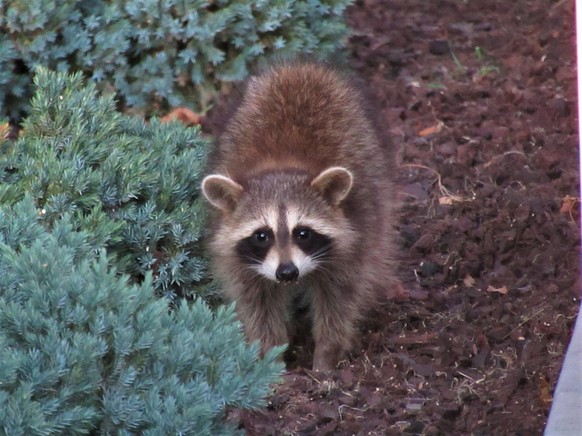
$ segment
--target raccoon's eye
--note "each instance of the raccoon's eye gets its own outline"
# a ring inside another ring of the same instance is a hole
[[[293,231],[293,236],[298,239],[302,240],[306,240],[310,238],[311,236],[311,230],[308,228],[298,228]]]
[[[253,238],[257,244],[258,245],[264,245],[268,243],[270,239],[269,233],[267,231],[263,230],[258,230],[253,233]]]
[[[257,261],[264,261],[275,240],[274,234],[271,229],[264,227],[255,230],[250,235],[239,241],[236,245],[236,251],[242,260],[246,262],[246,263],[257,264]]]
[[[321,259],[331,254],[333,247],[333,242],[331,238],[309,227],[301,226],[302,227],[297,227],[293,230],[292,235],[294,244],[306,254],[313,257],[315,259]]]

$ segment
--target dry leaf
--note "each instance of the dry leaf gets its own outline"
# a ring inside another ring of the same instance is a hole
[[[540,375],[539,378],[539,386],[540,392],[539,396],[540,400],[543,404],[547,406],[548,405],[552,402],[552,396],[550,390],[550,385],[548,381],[544,375]]]
[[[7,123],[1,123],[0,126],[0,143],[8,139],[10,135],[11,131],[11,129],[10,124],[6,122]]]
[[[439,123],[437,124],[429,127],[422,130],[418,133],[418,136],[423,137],[429,136],[429,135],[440,132],[442,128],[443,123]]]
[[[473,286],[475,283],[475,279],[469,274],[468,274],[464,277],[463,282],[466,287],[473,287]]]
[[[170,121],[177,120],[188,126],[200,125],[203,120],[203,116],[196,113],[186,107],[174,108],[170,113],[161,118],[161,122],[165,123]]]
[[[487,289],[487,292],[496,292],[504,295],[508,293],[508,289],[507,286],[503,286],[500,288],[496,288],[490,285]]]
[[[568,195],[567,195],[562,199],[562,204],[560,210],[561,213],[570,214],[570,216],[578,203],[579,203],[580,199],[576,197],[572,197]]]
[[[578,221],[580,216],[580,197],[574,197],[567,195],[562,199],[562,204],[560,210],[561,213],[569,216],[572,221]]]

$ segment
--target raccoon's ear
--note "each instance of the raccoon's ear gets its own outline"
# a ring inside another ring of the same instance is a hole
[[[311,186],[323,196],[328,201],[334,206],[339,205],[349,193],[352,187],[353,181],[353,175],[348,169],[341,167],[331,167],[321,172],[311,183]]]
[[[202,191],[207,200],[216,208],[224,212],[229,212],[233,210],[243,192],[243,187],[228,177],[214,174],[204,178],[202,182]]]

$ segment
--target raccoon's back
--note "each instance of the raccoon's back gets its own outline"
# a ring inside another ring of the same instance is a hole
[[[378,140],[373,127],[366,116],[359,94],[339,72],[320,64],[308,63],[297,63],[276,67],[262,75],[250,80],[242,102],[219,141],[216,159],[217,169],[240,181],[266,170],[281,168],[299,168],[315,175],[329,166],[344,166],[358,173],[363,162],[376,162],[380,153]]]

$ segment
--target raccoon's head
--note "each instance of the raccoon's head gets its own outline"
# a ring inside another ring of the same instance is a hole
[[[242,185],[224,175],[209,175],[202,182],[202,192],[210,203],[222,213],[221,223],[213,238],[212,246],[215,253],[224,259],[233,256],[251,270],[263,277],[276,282],[293,283],[318,268],[329,271],[326,262],[341,255],[354,240],[354,232],[340,207],[351,190],[353,179],[351,171],[341,167],[333,167],[325,170],[313,179],[305,173],[294,171],[283,171],[269,172],[250,179]]]

